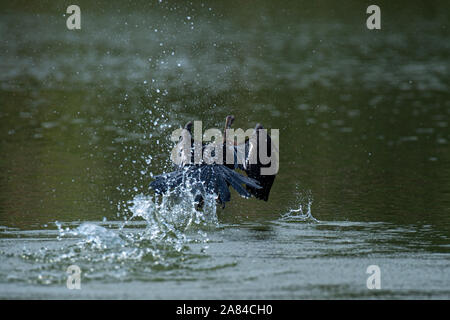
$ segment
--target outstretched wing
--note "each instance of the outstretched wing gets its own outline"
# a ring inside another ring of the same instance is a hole
[[[183,184],[184,176],[184,170],[179,170],[159,175],[154,177],[154,180],[150,183],[150,187],[156,192],[161,194],[165,193],[169,190],[171,190]]]
[[[271,188],[277,174],[268,174],[264,172],[264,169],[275,165],[278,169],[279,159],[279,153],[272,141],[270,135],[264,130],[262,126],[258,124],[253,135],[246,142],[244,151],[245,153],[245,161],[241,168],[246,172],[247,176],[257,181],[261,187],[257,189],[247,185],[247,190],[258,199],[267,201],[270,193]],[[266,156],[270,158],[270,162],[263,164],[261,160],[261,155],[262,151],[267,152]]]
[[[156,176],[154,181],[150,183],[150,187],[156,192],[161,194],[180,186],[189,188],[192,193],[213,193],[217,195],[220,203],[229,202],[231,197],[228,185],[231,185],[241,196],[249,198],[251,195],[247,188],[257,190],[261,188],[257,180],[244,176],[223,165],[200,165],[198,166],[192,165],[176,171]]]

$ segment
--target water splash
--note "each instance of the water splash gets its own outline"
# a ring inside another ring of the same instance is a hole
[[[75,229],[71,229],[67,227],[63,230],[61,223],[55,222],[59,232],[58,240],[60,240],[64,237],[70,236],[73,237],[81,237],[83,240],[77,244],[80,246],[89,246],[96,249],[105,249],[123,246],[126,244],[119,234],[110,229],[108,229],[99,225],[85,222],[80,225]]]
[[[174,250],[181,253],[187,243],[207,242],[208,238],[205,229],[217,227],[218,223],[216,212],[216,200],[214,195],[205,195],[203,211],[196,210],[193,193],[187,192],[182,192],[175,190],[164,195],[147,196],[142,194],[135,196],[133,200],[128,202],[128,211],[132,213],[131,217],[125,217],[125,221],[121,223],[117,229],[109,229],[94,223],[83,223],[76,228],[62,227],[61,223],[55,222],[59,232],[58,241],[68,237],[82,238],[77,244],[78,247],[84,249],[108,250],[120,248],[123,252],[134,247],[157,248],[164,247],[165,250]],[[144,220],[144,228],[136,230],[130,230],[130,223]]]
[[[216,213],[216,199],[214,195],[204,195],[204,206],[202,211],[196,209],[196,205],[193,194],[186,190],[180,190],[176,189],[161,196],[147,196],[142,194],[135,196],[133,200],[128,202],[129,206],[129,210],[132,214],[130,220],[142,218],[147,224],[145,231],[141,235],[142,239],[164,243],[171,244],[179,251],[185,242],[196,241],[188,237],[189,233],[198,230],[197,234],[201,234],[206,239],[206,234],[200,230],[218,226],[218,221]]]
[[[215,195],[204,195],[204,206],[202,211],[197,210],[193,193],[186,191],[180,191],[178,189],[161,196],[156,195],[154,196],[137,195],[132,201],[129,201],[130,209],[132,215],[131,219],[142,218],[148,223],[148,228],[151,232],[153,238],[157,238],[160,234],[170,230],[184,232],[192,228],[199,227],[217,226],[218,222],[216,212],[216,199]]]
[[[291,209],[287,212],[281,215],[280,220],[284,221],[295,222],[310,222],[319,223],[320,221],[313,217],[311,208],[313,201],[313,199],[311,191],[309,191],[305,194],[297,192],[297,202],[298,208],[294,209]],[[296,188],[298,191],[298,186]]]
[[[202,269],[215,269],[229,266],[206,263],[209,240],[207,231],[218,227],[218,220],[216,214],[216,200],[213,195],[205,197],[203,211],[196,210],[193,195],[189,192],[183,193],[175,189],[172,193],[159,196],[146,196],[141,194],[134,197],[128,204],[131,215],[123,221],[109,222],[105,220],[96,222],[70,223],[55,222],[57,231],[48,230],[46,245],[42,246],[36,242],[29,242],[21,249],[15,249],[10,252],[0,252],[1,255],[6,255],[10,258],[18,258],[16,271],[6,274],[0,273],[0,280],[33,283],[49,285],[64,285],[67,275],[65,271],[69,265],[77,264],[83,272],[83,282],[111,279],[110,281],[127,281],[139,279],[143,281],[153,281],[169,272],[172,278],[183,277],[186,271],[200,265]]]

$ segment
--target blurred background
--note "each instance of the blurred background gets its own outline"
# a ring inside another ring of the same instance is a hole
[[[24,227],[53,220],[113,218],[124,209],[116,206],[138,193],[147,193],[152,174],[159,174],[167,168],[170,148],[169,132],[190,120],[202,120],[204,128],[222,127],[225,115],[236,115],[235,127],[247,129],[260,122],[268,128],[280,128],[280,171],[268,203],[235,199],[226,210],[229,216],[242,210],[268,214],[284,210],[296,200],[298,190],[309,190],[314,198],[314,215],[321,219],[424,222],[448,228],[450,208],[449,119],[450,112],[449,75],[449,4],[445,1],[378,1],[382,15],[382,29],[371,31],[366,28],[368,1],[237,1],[217,2],[141,1],[77,2],[81,9],[81,30],[71,31],[66,28],[68,1],[16,1],[1,4],[0,100],[0,224]]]
[[[446,1],[241,1],[78,1],[74,3],[65,1],[13,1],[0,3],[0,225],[21,230],[36,229],[55,221],[78,221],[121,220],[129,214],[128,202],[138,195],[151,193],[148,187],[153,175],[169,170],[170,132],[190,120],[202,120],[204,128],[222,127],[226,114],[236,115],[235,128],[253,128],[258,121],[268,128],[280,129],[280,169],[268,202],[241,199],[235,192],[225,210],[218,209],[219,222],[226,224],[256,223],[273,220],[302,203],[309,203],[314,217],[321,221],[384,222],[409,228],[404,243],[418,238],[418,243],[427,243],[427,251],[448,254],[450,230],[450,149],[449,145],[450,87],[450,3]],[[66,9],[71,3],[81,7],[81,30],[68,31]],[[368,30],[366,9],[371,3],[381,7],[381,30]]]

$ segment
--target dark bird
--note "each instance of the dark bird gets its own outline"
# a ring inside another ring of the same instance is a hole
[[[182,154],[180,162],[174,172],[166,173],[154,177],[154,181],[150,183],[150,187],[157,193],[162,194],[181,186],[190,191],[194,196],[198,208],[203,208],[204,194],[213,194],[217,195],[217,202],[224,207],[226,202],[230,201],[231,196],[229,189],[230,184],[242,197],[251,197],[251,193],[261,188],[258,182],[252,178],[244,176],[233,170],[234,164],[230,165],[216,164],[217,163],[207,164],[203,160],[199,163],[194,163],[195,142],[192,133],[192,122],[188,122],[185,126],[185,135],[181,137],[176,150],[177,153]],[[232,125],[234,118],[233,116],[227,116],[224,131]],[[202,155],[206,144],[201,145],[202,151]],[[225,150],[225,138],[222,147]],[[183,150],[186,148],[190,150]]]

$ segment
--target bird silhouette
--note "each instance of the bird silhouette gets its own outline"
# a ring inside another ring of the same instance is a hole
[[[193,194],[197,209],[202,209],[204,202],[205,194],[213,194],[217,196],[217,201],[224,208],[226,202],[230,202],[231,196],[229,188],[231,185],[242,197],[249,198],[253,195],[258,199],[267,200],[276,175],[262,175],[260,170],[271,164],[263,164],[258,155],[260,148],[258,139],[263,128],[258,123],[251,138],[246,140],[244,145],[231,144],[233,159],[231,163],[226,161],[227,142],[227,129],[230,129],[234,121],[235,117],[230,115],[226,117],[223,133],[223,140],[218,147],[222,149],[223,162],[219,163],[204,160],[195,161],[195,148],[201,147],[202,156],[208,145],[204,143],[200,144],[195,142],[192,132],[193,123],[191,121],[186,124],[175,150],[175,158],[177,158],[174,171],[155,176],[150,186],[157,194],[162,194],[180,187]],[[271,138],[267,134],[266,140],[262,140],[268,147],[268,155],[270,158]],[[216,157],[215,149],[212,150],[211,157]],[[236,171],[238,170],[245,172],[246,176]],[[250,159],[256,159],[253,163]]]

